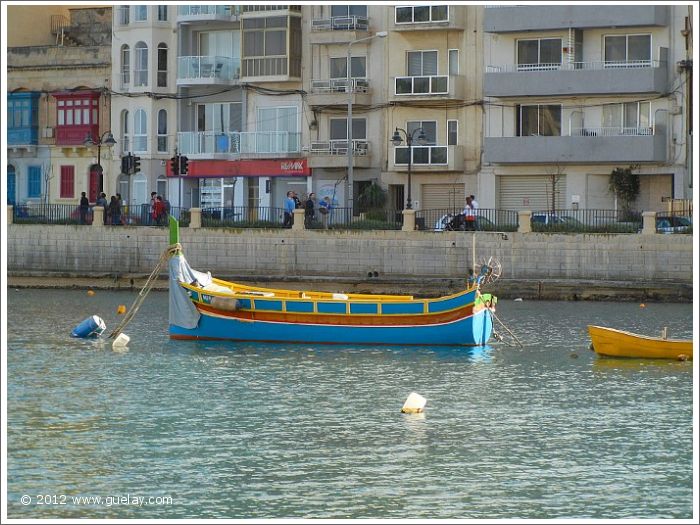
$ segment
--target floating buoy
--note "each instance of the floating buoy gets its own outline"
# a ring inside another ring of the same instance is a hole
[[[117,314],[124,314],[126,311],[126,306],[124,305],[119,305],[117,309]]]
[[[524,300],[521,298],[515,298],[514,301],[517,302],[521,302]]]
[[[420,395],[414,392],[412,392],[408,397],[401,410],[402,413],[419,413],[423,412],[424,407],[426,403],[426,399]]]
[[[73,337],[81,338],[94,337],[101,335],[107,327],[104,322],[98,315],[92,315],[83,321],[72,330],[71,335]]]
[[[123,333],[120,333],[115,339],[112,344],[113,349],[114,348],[122,348],[127,346],[130,340],[129,336]]]
[[[644,308],[647,306],[643,303],[641,303],[640,306],[640,308]]]
[[[96,293],[92,290],[88,290],[87,293],[88,296],[94,296],[95,294]]]

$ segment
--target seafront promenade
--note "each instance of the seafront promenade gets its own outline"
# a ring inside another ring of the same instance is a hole
[[[186,256],[193,267],[220,277],[263,283],[284,282],[290,287],[298,286],[359,291],[383,291],[435,296],[462,288],[469,268],[490,257],[498,258],[504,270],[492,289],[503,297],[522,297],[526,299],[618,299],[692,302],[693,264],[693,235],[631,234],[600,234],[493,232],[318,231],[182,228],[181,239]],[[167,229],[157,227],[94,228],[69,225],[12,225],[8,226],[8,285],[16,287],[84,287],[130,289],[138,287],[153,269],[168,243]],[[159,287],[165,288],[167,281],[164,274]]]

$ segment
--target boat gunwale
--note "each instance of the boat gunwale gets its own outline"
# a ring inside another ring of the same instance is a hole
[[[665,338],[644,335],[617,329],[599,326],[600,325],[588,325],[589,333],[590,337],[594,337],[590,330],[591,328],[603,331],[603,333],[608,332],[612,332],[635,339],[642,339],[653,342],[676,343],[684,343],[682,344],[692,343],[692,339],[677,339]]]

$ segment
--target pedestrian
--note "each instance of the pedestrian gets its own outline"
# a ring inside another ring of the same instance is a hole
[[[479,208],[479,205],[474,195],[470,195],[472,208],[473,209],[475,210]]]
[[[314,201],[315,197],[315,192],[310,192],[305,203],[305,228],[309,229],[315,219],[315,205]]]
[[[331,210],[331,204],[329,196],[325,196],[319,204],[319,213],[321,214],[322,224],[324,229],[328,229],[329,218],[329,214]]]
[[[107,214],[107,208],[108,204],[106,200],[106,196],[105,193],[100,193],[97,198],[96,201],[96,206],[101,206],[103,210],[103,224],[106,224]]]
[[[287,198],[285,199],[283,227],[287,228],[291,228],[293,223],[293,212],[295,208],[295,203],[292,191],[287,191]]]
[[[154,214],[154,222],[158,225],[163,225],[166,213],[165,212],[165,206],[163,202],[162,198],[159,194],[156,198]]]
[[[292,191],[292,196],[295,204],[295,208],[302,208],[302,204],[296,192]]]
[[[120,215],[120,224],[124,224],[125,222],[123,215],[124,215],[123,201],[120,193],[116,193],[116,196],[118,203]]]
[[[156,200],[157,194],[154,190],[153,192],[151,192],[149,216],[150,217],[149,221],[152,225],[154,221],[151,220],[155,215]]]
[[[472,197],[468,196],[466,199],[466,204],[463,212],[465,219],[466,230],[471,231],[475,230],[476,217],[475,216],[476,213],[472,205]]]
[[[109,209],[109,214],[111,221],[111,225],[121,225],[121,207],[118,200],[116,196],[111,196],[110,200]]]
[[[89,201],[86,196],[86,192],[81,192],[81,196],[79,209],[80,217],[80,224],[87,224],[87,214],[89,210]]]

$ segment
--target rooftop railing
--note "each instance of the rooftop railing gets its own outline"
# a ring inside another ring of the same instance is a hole
[[[513,64],[496,66],[494,65],[489,65],[485,68],[487,73],[505,73],[522,72],[545,71],[562,70],[560,71],[582,70],[586,70],[623,69],[658,68],[662,66],[665,62],[657,60],[633,60],[631,61],[613,61],[579,62],[544,63],[530,64]]]

